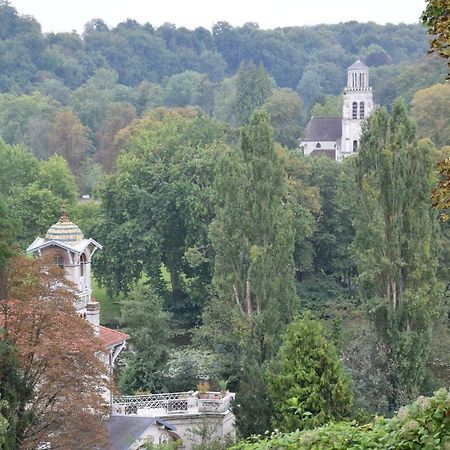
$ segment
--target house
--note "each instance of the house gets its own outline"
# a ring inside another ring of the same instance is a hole
[[[27,248],[26,252],[36,254],[39,258],[49,254],[55,263],[64,270],[66,279],[72,282],[76,287],[76,293],[77,299],[74,305],[76,313],[88,321],[92,326],[94,333],[103,342],[106,356],[105,362],[108,366],[111,377],[117,357],[124,348],[129,337],[127,334],[100,325],[100,304],[92,297],[91,278],[91,260],[96,251],[102,249],[102,245],[91,238],[85,239],[81,230],[77,225],[70,221],[65,211],[58,222],[54,224],[48,229],[44,238],[39,237]]]
[[[299,140],[299,144],[305,155],[314,156],[324,155],[340,162],[345,158],[357,152],[361,135],[361,124],[372,112],[374,107],[372,89],[369,84],[369,68],[358,59],[347,70],[347,85],[343,92],[343,106],[342,117],[311,117],[303,133],[303,137]]]
[[[133,450],[145,448],[145,443],[151,442],[157,445],[179,440],[179,449],[189,450],[195,445],[202,443],[203,431],[207,430],[208,438],[212,440],[229,438],[235,439],[235,418],[231,410],[231,404],[234,394],[217,392],[199,393],[192,392],[156,394],[145,394],[130,396],[114,396],[109,391],[104,394],[110,402],[110,416],[107,421],[109,440],[109,446],[106,450]],[[91,279],[91,260],[96,251],[102,249],[101,244],[91,238],[85,239],[81,229],[68,218],[64,212],[59,221],[48,229],[44,238],[39,237],[27,248],[27,252],[35,254],[39,257],[48,256],[65,271],[65,277],[75,285],[77,299],[74,304],[76,313],[91,323],[94,333],[103,343],[106,356],[105,362],[108,366],[111,379],[116,359],[125,346],[129,335],[100,325],[100,306],[92,296]]]

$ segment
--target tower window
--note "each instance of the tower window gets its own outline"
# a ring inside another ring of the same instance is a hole
[[[316,146],[316,148],[321,148],[321,144],[319,143],[317,143]]]
[[[364,102],[360,102],[360,117],[362,120],[365,116],[365,106]]]
[[[358,142],[359,141],[355,140],[353,142],[353,152],[356,152],[358,149]]]
[[[80,276],[84,276],[85,271],[86,257],[84,253],[80,256]]]
[[[357,119],[358,106],[357,102],[353,102],[352,107],[352,117],[353,119]]]

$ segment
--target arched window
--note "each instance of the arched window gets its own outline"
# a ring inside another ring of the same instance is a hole
[[[360,117],[362,120],[365,116],[365,106],[364,102],[360,102]]]
[[[54,258],[54,264],[61,268],[64,268],[64,260],[63,256],[58,254]]]
[[[80,256],[80,276],[84,276],[85,272],[86,257],[84,253]]]
[[[316,146],[316,148],[321,148],[321,144],[319,143],[317,143]]]
[[[352,117],[353,119],[357,119],[358,106],[357,102],[353,102],[352,107]]]
[[[358,149],[358,142],[359,141],[355,140],[353,142],[353,152],[356,152]]]

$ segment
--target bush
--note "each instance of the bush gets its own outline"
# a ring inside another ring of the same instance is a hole
[[[417,449],[430,450],[450,450],[450,392],[445,389],[440,389],[431,398],[419,397],[416,402],[402,409],[391,419],[376,417],[372,423],[360,426],[353,422],[330,423],[320,428],[302,432],[298,431],[286,434],[273,433],[267,438],[255,437],[245,442],[241,442],[234,446],[232,450],[256,450],[287,449],[318,450],[322,449],[337,450],[384,449],[407,450]]]

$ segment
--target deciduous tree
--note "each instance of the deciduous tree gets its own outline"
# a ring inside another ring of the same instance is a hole
[[[100,360],[98,354],[103,351],[101,344],[94,336],[92,328],[86,321],[75,314],[73,303],[76,298],[73,293],[73,286],[66,281],[62,271],[49,260],[44,262],[22,258],[14,258],[7,271],[8,289],[7,297],[0,304],[0,313],[3,332],[0,337],[2,348],[9,345],[9,351],[0,352],[2,370],[11,369],[0,376],[0,390],[2,399],[7,402],[3,411],[9,423],[6,439],[6,449],[23,449],[32,448],[49,441],[53,448],[91,448],[105,443],[105,431],[102,419],[107,410],[102,396],[105,392],[107,368]]]
[[[64,157],[68,163],[72,171],[76,173],[79,169],[81,162],[90,148],[91,144],[88,139],[88,130],[82,124],[78,118],[71,110],[61,110],[56,116],[50,131],[50,148],[53,153]]]
[[[429,142],[416,142],[414,127],[402,102],[396,102],[391,116],[383,109],[378,109],[369,120],[367,128],[363,132],[360,151],[356,159],[356,183],[354,191],[357,203],[355,223],[356,235],[355,246],[361,292],[368,304],[381,345],[380,358],[389,381],[386,394],[391,412],[417,395],[424,377],[429,350],[431,332],[442,297],[436,277],[436,252],[433,243],[436,238],[435,212],[430,208],[430,195],[432,187],[433,171],[431,155],[432,147]]]

